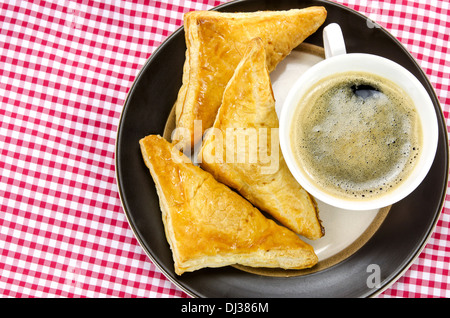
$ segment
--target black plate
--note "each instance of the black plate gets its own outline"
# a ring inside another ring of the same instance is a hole
[[[368,297],[376,295],[393,283],[411,264],[421,251],[432,232],[441,212],[447,186],[448,164],[448,144],[445,121],[436,95],[426,76],[414,59],[396,39],[385,30],[369,23],[366,17],[346,7],[328,1],[312,0],[250,0],[232,2],[219,6],[215,10],[232,12],[237,11],[280,10],[318,5],[324,5],[329,13],[324,26],[332,22],[338,22],[342,28],[348,52],[364,52],[380,55],[395,61],[411,71],[422,83],[429,93],[434,104],[439,126],[439,140],[436,158],[426,179],[409,197],[394,205],[380,228],[362,248],[339,264],[322,271],[302,276],[285,278],[261,276],[245,272],[230,266],[216,269],[204,269],[178,276],[174,273],[172,255],[165,237],[158,198],[153,181],[142,159],[138,143],[139,139],[149,134],[161,134],[180,87],[185,54],[184,28],[180,28],[173,34],[153,53],[136,78],[125,102],[118,130],[116,149],[116,168],[119,191],[126,216],[135,235],[145,252],[164,274],[180,288],[194,297]],[[368,267],[371,263],[379,266],[381,277],[379,287],[368,288]],[[321,28],[305,41],[322,47]]]

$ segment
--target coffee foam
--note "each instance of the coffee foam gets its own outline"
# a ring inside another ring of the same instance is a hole
[[[300,104],[295,115],[295,126],[291,131],[294,135],[292,139],[298,163],[306,172],[313,181],[334,195],[358,199],[382,195],[402,182],[414,166],[420,150],[421,138],[421,129],[413,103],[407,95],[394,84],[385,79],[370,74],[353,72],[342,74],[325,79],[316,85]],[[369,85],[375,88],[370,97],[365,98],[355,95],[351,88],[354,85]]]

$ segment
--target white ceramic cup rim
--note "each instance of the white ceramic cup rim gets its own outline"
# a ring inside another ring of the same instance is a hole
[[[347,54],[343,53],[326,59],[313,66],[300,76],[289,91],[282,108],[280,116],[280,146],[286,162],[293,175],[303,188],[320,201],[342,209],[355,210],[369,210],[389,206],[403,199],[416,189],[426,176],[434,160],[438,139],[438,127],[436,115],[433,103],[427,91],[414,75],[398,64],[388,59],[376,55],[361,53]],[[290,139],[290,129],[294,113],[300,99],[312,86],[320,80],[330,75],[350,71],[361,71],[376,74],[393,81],[407,92],[414,102],[421,121],[423,133],[423,147],[417,163],[413,171],[404,182],[391,191],[376,198],[356,199],[339,198],[324,191],[310,181],[298,167],[291,148]]]

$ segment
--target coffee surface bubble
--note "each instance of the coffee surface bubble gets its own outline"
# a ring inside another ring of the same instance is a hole
[[[291,128],[292,144],[299,166],[304,170],[311,180],[332,195],[357,199],[379,196],[393,189],[408,176],[415,164],[421,148],[421,127],[413,102],[408,95],[395,84],[384,78],[367,73],[347,72],[327,77],[315,85],[299,104]]]

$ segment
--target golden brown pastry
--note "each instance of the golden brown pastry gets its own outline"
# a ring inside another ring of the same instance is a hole
[[[195,11],[186,13],[184,17],[185,39],[187,47],[182,82],[176,103],[176,129],[172,137],[182,149],[188,146],[192,147],[201,140],[203,132],[212,125],[221,102],[224,88],[233,74],[237,65],[242,58],[249,41],[257,36],[261,38],[267,53],[267,64],[270,71],[306,38],[317,30],[323,23],[327,14],[324,7],[309,7],[304,9],[295,9],[284,11],[266,11],[247,13],[225,13],[214,11]]]
[[[239,264],[256,267],[305,268],[315,265],[318,260],[313,248],[299,238],[296,234],[268,219],[257,209],[237,193],[214,179],[211,174],[192,164],[189,159],[175,148],[173,144],[156,135],[150,135],[140,140],[141,152],[155,183],[160,202],[166,237],[172,250],[175,266],[175,272],[179,275],[185,272],[207,267],[218,267],[233,264]]]
[[[206,134],[199,155],[200,166],[210,172],[219,181],[233,188],[261,210],[267,212],[288,228],[310,239],[316,239],[322,237],[324,232],[318,217],[318,210],[314,200],[299,184],[292,175],[285,162],[279,145],[278,128],[278,119],[275,109],[275,102],[266,62],[265,51],[262,40],[257,38],[250,42],[247,52],[237,67],[223,94],[223,99],[213,126]]]

